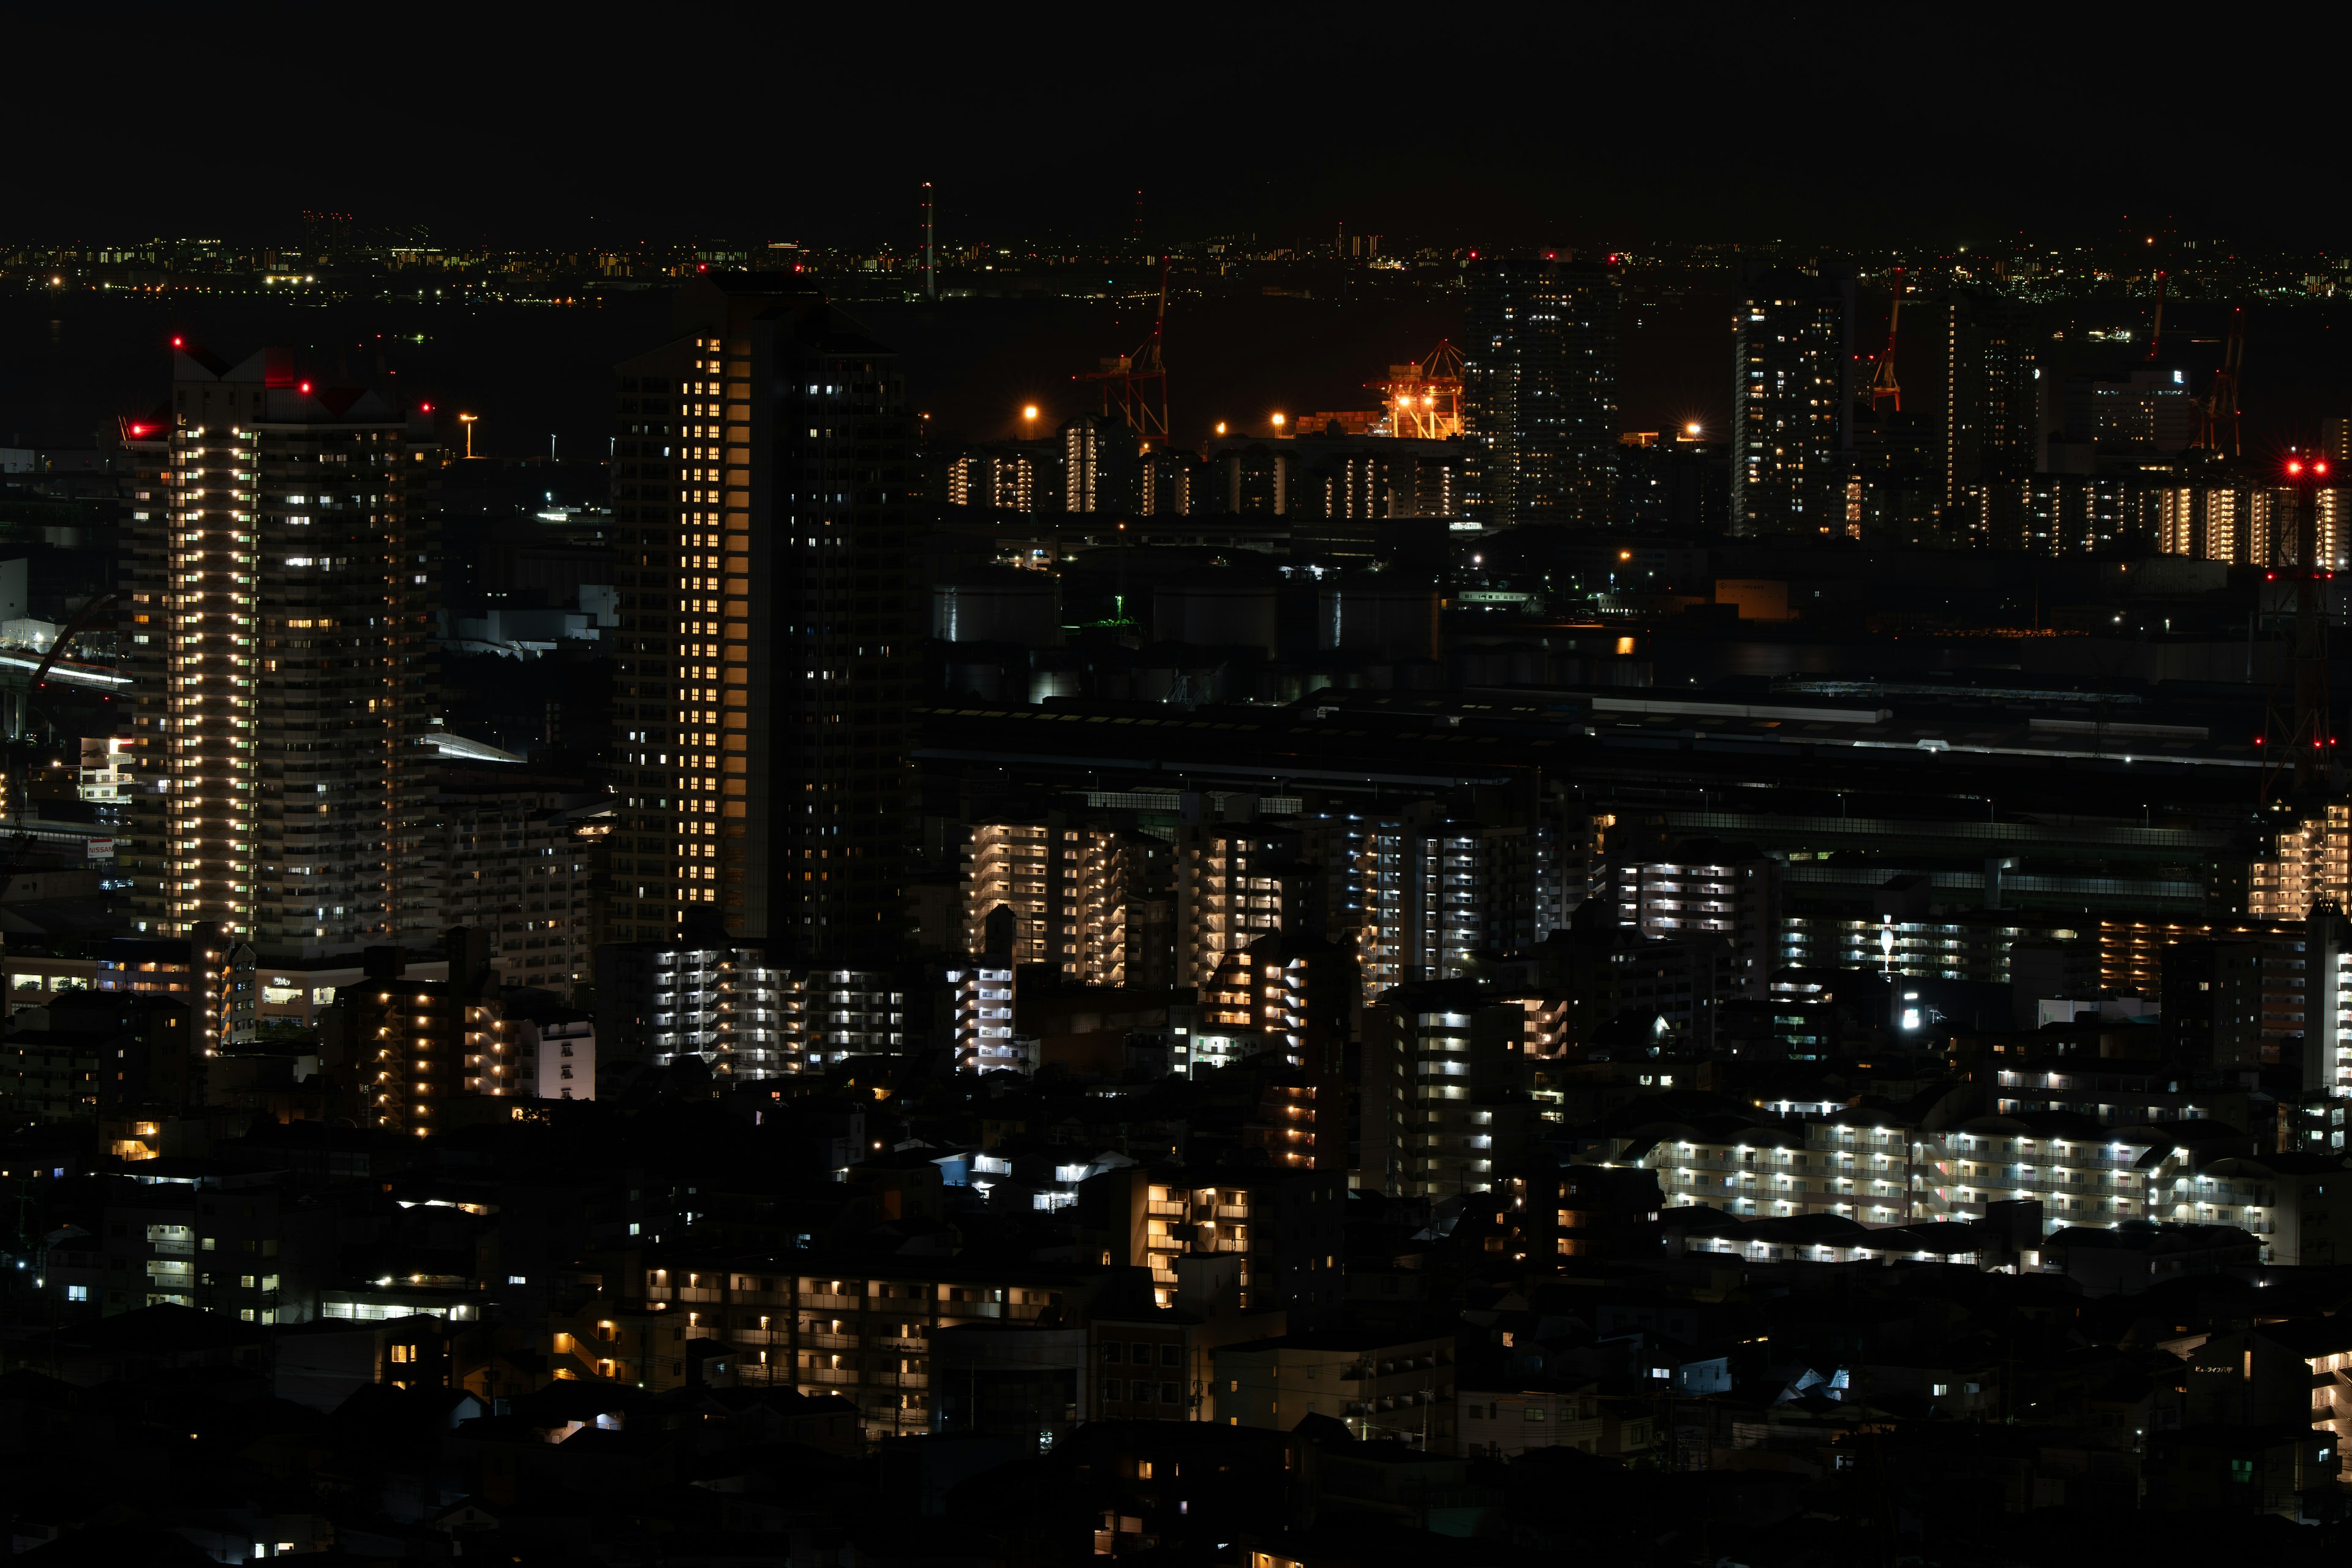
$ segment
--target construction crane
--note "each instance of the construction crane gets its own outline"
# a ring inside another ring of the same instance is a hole
[[[2191,449],[2222,456],[2226,438],[2226,454],[2233,458],[2242,455],[2239,396],[2243,353],[2243,310],[2233,307],[2221,368],[2217,371],[2204,398],[2199,402],[2199,429]]]
[[[1116,417],[1137,431],[1146,444],[1167,441],[1169,430],[1165,372],[1161,355],[1170,258],[1164,254],[1160,258],[1159,294],[1154,321],[1148,339],[1132,353],[1102,358],[1097,371],[1079,374],[1075,379],[1099,384],[1104,418]]]
[[[1388,379],[1369,385],[1383,394],[1388,405],[1391,436],[1441,441],[1463,434],[1462,403],[1465,356],[1448,341],[1443,341],[1420,363],[1391,365]]]
[[[1891,296],[1888,336],[1886,344],[1874,367],[1868,388],[1871,413],[1877,416],[1883,405],[1891,404],[1894,412],[1900,413],[1901,393],[1895,366],[1901,300],[1904,289],[1903,269],[1897,268],[1895,272]]]

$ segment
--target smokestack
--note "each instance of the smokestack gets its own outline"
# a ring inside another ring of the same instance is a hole
[[[934,238],[934,212],[931,183],[926,181],[922,186],[923,256],[926,299],[936,300]]]

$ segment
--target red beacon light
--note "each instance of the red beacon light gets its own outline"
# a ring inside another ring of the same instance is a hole
[[[306,381],[299,384],[299,393],[306,395],[310,394],[312,390],[312,384]]]
[[[184,348],[184,337],[175,334],[171,340],[171,345],[175,349]]]
[[[2290,459],[2286,465],[2286,472],[2291,476],[2299,476],[2303,473],[2305,465],[2300,459]]]
[[[2311,465],[2311,472],[2316,477],[2326,478],[2329,471],[2329,463],[2324,458],[2315,459]]]

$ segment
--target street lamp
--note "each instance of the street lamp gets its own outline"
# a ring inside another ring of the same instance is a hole
[[[1278,411],[1272,415],[1272,424],[1278,434],[1286,423],[1286,416]]]
[[[463,426],[466,443],[465,456],[467,460],[473,459],[473,426],[479,417],[470,414],[461,413],[457,416]]]
[[[1022,417],[1024,421],[1024,438],[1034,438],[1034,424],[1041,411],[1036,405],[1026,405],[1022,411]]]

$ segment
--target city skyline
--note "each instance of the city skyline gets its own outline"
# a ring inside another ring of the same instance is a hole
[[[350,14],[260,7],[18,20],[9,34],[21,166],[0,225],[0,1509],[26,1563],[621,1563],[670,1568],[1505,1568],[1555,1557],[1660,1568],[2027,1568],[2112,1559],[2337,1563],[2352,1533],[2352,226],[2321,196],[2336,134],[2327,18],[2272,46],[2109,14],[1953,15],[1702,6],[1659,12]]]

